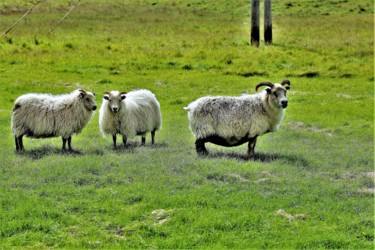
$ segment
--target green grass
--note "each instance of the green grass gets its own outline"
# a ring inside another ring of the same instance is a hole
[[[165,1],[114,1],[96,0],[81,2],[51,35],[45,36],[56,22],[69,10],[71,1],[48,1],[40,4],[8,34],[0,40],[0,155],[0,248],[263,248],[324,249],[329,248],[374,249],[374,144],[374,6],[372,1],[273,1],[274,45],[256,48],[249,45],[249,1]],[[79,136],[73,136],[73,146],[79,153],[61,153],[61,138],[40,140],[24,138],[25,153],[16,154],[10,127],[10,119],[14,101],[19,95],[30,92],[66,93],[80,87],[98,92],[97,104],[101,104],[101,93],[110,90],[128,91],[134,88],[147,88],[155,93],[161,104],[164,128],[156,135],[156,146],[140,146],[140,138],[130,140],[130,147],[113,150],[111,138],[102,138],[98,128],[98,113]],[[256,159],[246,159],[246,145],[233,148],[225,148],[209,144],[210,156],[199,158],[194,151],[194,139],[188,127],[187,115],[181,108],[202,95],[237,95],[254,92],[255,85],[263,80],[279,82],[285,78],[291,79],[292,89],[288,95],[290,103],[279,131],[258,138]],[[29,8],[32,2],[4,0],[0,5],[0,31],[4,32]]]

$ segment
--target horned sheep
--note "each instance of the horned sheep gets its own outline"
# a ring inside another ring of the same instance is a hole
[[[68,148],[72,152],[71,141],[72,135],[80,133],[87,124],[92,118],[97,107],[95,103],[95,93],[89,92],[81,89],[73,91],[69,94],[57,95],[31,93],[20,96],[15,101],[11,121],[11,126],[12,132],[15,138],[16,151],[24,151],[23,136],[34,138],[62,137],[62,149],[66,151],[66,142],[68,142]]]
[[[132,138],[137,135],[142,137],[142,145],[145,145],[146,137],[147,132],[151,132],[152,144],[155,144],[155,132],[161,129],[161,116],[160,105],[154,94],[150,91],[145,89],[131,90],[129,93],[116,91],[105,92],[103,96],[103,101],[99,111],[99,126],[103,136],[112,135],[114,148],[116,148],[116,135],[119,134],[123,136],[123,144],[126,145],[128,138]]]
[[[184,109],[188,111],[188,117],[190,128],[195,137],[195,145],[197,154],[202,155],[209,154],[204,144],[208,142],[215,144],[228,147],[235,146],[248,142],[248,156],[254,156],[254,150],[256,143],[257,137],[269,132],[273,132],[277,131],[284,114],[285,109],[288,105],[288,101],[286,97],[286,93],[290,88],[290,80],[284,80],[279,84],[275,84],[268,82],[259,83],[256,87],[256,92],[259,87],[266,86],[265,90],[259,93],[249,95],[247,94],[236,97],[224,96],[210,96],[202,97],[189,104]]]

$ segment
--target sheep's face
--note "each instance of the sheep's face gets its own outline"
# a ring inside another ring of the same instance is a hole
[[[114,112],[114,114],[119,112],[121,107],[121,103],[126,97],[126,92],[110,91],[112,92],[105,92],[103,98],[104,100],[108,102],[108,107],[113,114]]]
[[[83,104],[88,111],[95,111],[97,107],[95,101],[95,93],[89,92],[87,92],[83,90],[79,90],[80,92],[80,97],[83,103]]]
[[[288,91],[290,87],[288,86],[285,87],[279,84],[275,84],[273,88],[266,88],[266,90],[270,98],[270,100],[275,106],[285,109],[288,105],[288,101],[286,96],[287,94],[287,89]]]

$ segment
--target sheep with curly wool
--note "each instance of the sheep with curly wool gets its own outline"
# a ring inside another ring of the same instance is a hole
[[[87,124],[92,118],[97,107],[95,103],[95,93],[88,92],[81,89],[73,91],[69,94],[57,95],[31,93],[20,96],[15,101],[11,121],[11,128],[15,139],[16,151],[24,151],[23,136],[34,138],[42,138],[57,137],[61,136],[63,142],[62,149],[66,150],[66,142],[68,142],[68,148],[72,152],[71,141],[72,135],[80,133]]]
[[[145,145],[146,137],[147,132],[151,132],[152,144],[155,144],[155,131],[160,130],[161,128],[161,116],[160,105],[154,94],[150,91],[145,89],[131,90],[129,93],[116,91],[105,92],[103,96],[103,101],[99,113],[99,126],[103,136],[112,135],[114,148],[117,148],[116,141],[116,135],[119,134],[123,136],[123,143],[125,147],[128,138],[132,138],[137,135],[142,137],[142,145]]]
[[[236,97],[224,96],[210,96],[202,97],[189,104],[184,109],[188,111],[188,117],[190,128],[195,137],[195,145],[197,154],[202,155],[209,154],[204,144],[207,142],[227,147],[236,146],[248,142],[248,155],[253,157],[257,137],[266,133],[277,131],[284,114],[285,109],[288,104],[286,93],[290,88],[290,80],[284,80],[279,84],[275,84],[268,82],[259,83],[256,87],[256,92],[260,86],[266,86],[265,90],[259,93],[250,95],[244,95]]]

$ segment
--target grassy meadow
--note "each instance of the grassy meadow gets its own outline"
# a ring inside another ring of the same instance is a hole
[[[273,1],[273,46],[249,46],[250,1],[202,0],[103,0],[81,1],[60,25],[47,37],[49,31],[76,1],[61,0],[41,2],[0,41],[0,249],[23,248],[91,248],[107,249],[118,248],[291,249],[324,249],[329,248],[374,249],[374,2],[369,0],[296,1],[288,0]],[[31,92],[65,93],[81,88],[97,92],[97,105],[101,104],[102,92],[112,90],[128,91],[135,88],[147,88],[154,92],[161,103],[164,127],[156,135],[156,145],[151,147],[149,134],[144,147],[140,146],[140,137],[130,140],[130,146],[113,150],[111,137],[103,138],[98,128],[98,111],[82,133],[73,137],[72,145],[79,153],[62,153],[61,138],[39,140],[24,138],[25,152],[16,154],[10,121],[14,101],[19,95]],[[209,156],[200,158],[195,153],[194,138],[189,129],[187,115],[182,108],[197,98],[206,95],[236,95],[255,92],[255,85],[262,81],[279,82],[287,77],[291,82],[291,90],[288,94],[289,104],[278,132],[259,137],[254,160],[246,157],[247,144],[231,149],[208,144]],[[0,2],[0,33],[6,32],[36,1],[5,0]]]

